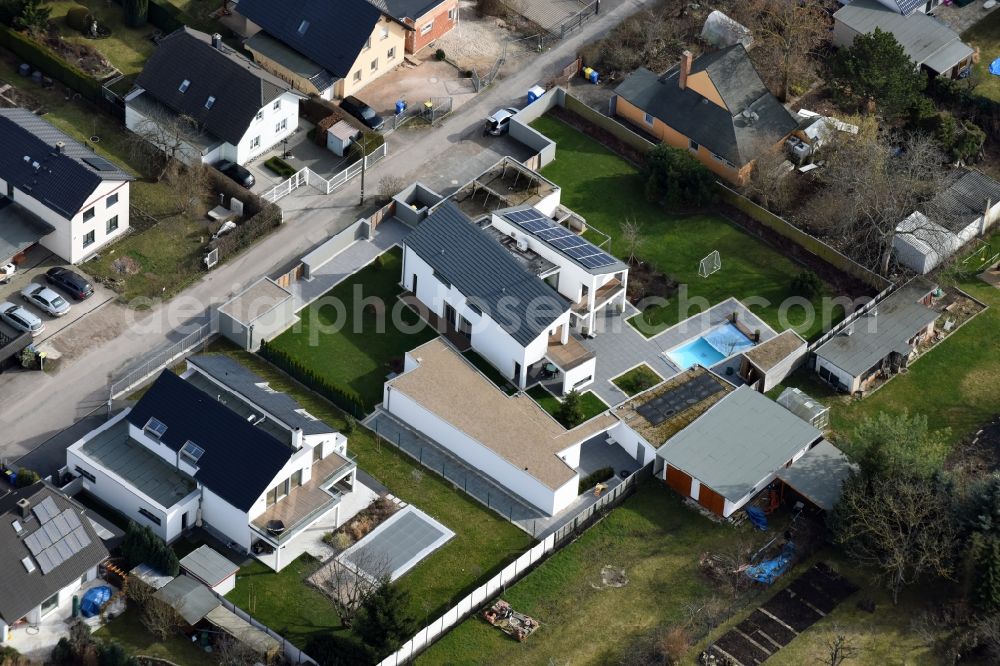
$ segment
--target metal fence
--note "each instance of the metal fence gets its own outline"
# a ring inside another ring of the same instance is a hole
[[[407,107],[403,112],[393,115],[392,130],[398,129],[413,119],[423,119],[432,125],[451,113],[453,109],[453,97],[432,97],[419,104]]]
[[[620,504],[634,492],[641,481],[650,477],[653,471],[650,464],[634,473],[592,505],[583,510],[561,529],[551,534],[527,551],[432,622],[421,629],[395,652],[381,661],[378,666],[396,666],[407,662],[459,623],[482,608],[495,597],[532,570],[552,553],[570,543],[580,534],[604,517],[610,509]]]
[[[505,61],[506,55],[506,46],[505,44],[504,53],[500,55],[487,72],[481,76],[475,70],[471,70],[471,76],[472,82],[475,92],[480,92],[490,85],[497,76],[501,67]]]
[[[171,363],[199,345],[206,343],[215,333],[212,323],[207,323],[166,348],[149,356],[139,365],[120,378],[112,382],[109,389],[110,399],[116,399],[138,385],[144,380],[153,374],[166,367]]]
[[[298,665],[303,664],[315,664],[318,663],[302,650],[298,648],[280,634],[254,618],[250,613],[234,604],[223,596],[213,590],[214,594],[222,604],[222,606],[250,624],[280,642],[286,663]]]
[[[303,186],[308,185],[327,195],[346,184],[349,180],[380,161],[388,155],[388,143],[383,143],[369,154],[328,179],[306,167],[295,173],[291,177],[279,184],[263,195],[264,199],[273,203],[290,194],[297,189]]]
[[[565,38],[569,34],[579,28],[597,14],[599,7],[599,0],[593,0],[590,2],[581,2],[584,6],[579,12],[564,21],[557,30],[552,31],[561,38]]]

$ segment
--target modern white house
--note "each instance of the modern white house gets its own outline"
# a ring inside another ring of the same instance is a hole
[[[224,44],[219,34],[209,35],[185,26],[163,38],[136,80],[134,89],[126,96],[126,126],[166,153],[186,163],[201,161],[210,164],[223,160],[244,164],[269,151],[293,134],[298,126],[298,106],[300,95],[292,91],[291,86]]]
[[[43,623],[62,624],[73,612],[73,597],[83,589],[99,582],[98,568],[108,557],[108,551],[82,507],[45,482],[39,481],[33,485],[10,492],[0,498],[0,646],[22,647],[19,639],[29,639]]]
[[[70,263],[80,263],[126,233],[129,226],[129,185],[133,177],[113,163],[100,157],[25,108],[0,109],[0,222],[0,247],[5,247],[12,256],[37,243]]]
[[[559,513],[579,496],[581,445],[615,426],[618,421],[608,413],[601,414],[568,431],[525,393],[508,396],[443,339],[437,338],[406,353],[403,372],[385,383],[382,408],[412,428],[446,448],[459,459],[483,473],[516,496],[550,516]]]
[[[597,359],[570,335],[574,304],[538,275],[539,263],[529,259],[515,246],[512,251],[499,240],[516,241],[490,225],[476,225],[451,201],[445,200],[405,239],[401,283],[415,298],[417,307],[437,323],[443,323],[459,347],[470,347],[522,389],[547,366],[553,367],[562,378],[562,394],[588,385],[594,380]],[[549,275],[544,266],[556,267],[542,258],[542,275]]]
[[[350,516],[340,516],[341,499],[355,487],[356,465],[346,454],[347,439],[299,406],[290,396],[271,388],[267,382],[226,356],[206,355],[191,358],[182,377],[166,369],[138,402],[71,445],[67,451],[67,471],[82,479],[83,488],[170,543],[193,526],[203,526],[236,548],[250,553],[275,571],[292,562],[297,540],[322,518],[325,525],[338,525]]]

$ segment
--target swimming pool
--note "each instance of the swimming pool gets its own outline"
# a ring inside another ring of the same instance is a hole
[[[697,363],[707,368],[729,357],[752,347],[753,343],[731,323],[727,323],[713,329],[707,333],[670,351],[666,352],[666,356],[676,365],[684,371]]]

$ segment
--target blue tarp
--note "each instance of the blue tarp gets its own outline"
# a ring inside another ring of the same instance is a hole
[[[746,509],[747,516],[752,524],[758,529],[762,531],[767,530],[767,521],[766,514],[760,509],[756,507],[751,507]]]
[[[989,68],[989,72],[994,75],[1000,76],[1000,58],[998,58],[991,63]]]
[[[92,617],[99,614],[101,607],[112,597],[112,589],[108,586],[100,586],[89,589],[85,592],[81,601],[80,610],[83,617]]]
[[[794,554],[795,548],[794,544],[790,542],[785,544],[781,552],[776,558],[764,561],[759,564],[748,567],[745,571],[746,575],[753,580],[768,585],[772,583],[790,567]]]

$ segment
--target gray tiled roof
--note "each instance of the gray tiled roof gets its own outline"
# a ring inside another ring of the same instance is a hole
[[[724,49],[700,56],[692,64],[691,74],[706,72],[725,104],[726,109],[703,97],[689,86],[684,89],[679,88],[679,64],[661,77],[646,68],[638,68],[615,89],[615,93],[638,108],[660,120],[678,132],[738,166],[749,163],[762,151],[772,146],[798,127],[795,117],[768,91],[741,43]],[[756,120],[749,120],[741,114],[748,109],[757,115]]]
[[[731,501],[738,501],[754,489],[755,484],[784,465],[799,451],[821,438],[821,432],[797,416],[748,386],[743,386],[721,400],[658,449],[657,455],[670,465],[683,471]]]
[[[446,200],[403,241],[439,274],[522,345],[527,345],[538,337],[561,315],[570,309],[570,303],[508,253],[489,235],[477,226],[450,200]]]
[[[85,162],[84,159],[100,159],[96,154],[38,116],[23,108],[0,109],[0,178],[6,181],[60,215],[69,218],[79,212],[98,186],[105,180],[120,181],[132,180],[131,176],[115,164],[102,159],[100,163],[107,170],[102,170]],[[61,154],[56,151],[57,142],[62,142],[64,146]]]
[[[163,38],[136,80],[136,85],[175,113],[189,117],[212,134],[234,145],[244,136],[260,109],[289,90],[290,86],[224,44],[218,49],[213,47],[208,34],[184,27]],[[210,109],[205,107],[208,97],[215,97]],[[190,81],[187,89],[181,93],[180,88],[185,80]]]
[[[236,11],[257,25],[267,33],[339,77],[346,77],[382,15],[380,11],[366,0],[339,0],[335,3],[328,0],[240,0],[236,7]]]
[[[910,350],[908,340],[939,317],[939,313],[917,302],[933,290],[933,286],[919,279],[914,279],[878,303],[872,314],[860,317],[844,331],[835,336],[815,350],[816,354],[852,376],[859,377],[893,352],[908,354]],[[846,330],[852,330],[850,335],[846,334]]]
[[[298,402],[284,392],[279,392],[261,385],[268,382],[230,357],[219,354],[205,354],[191,357],[187,360],[205,373],[254,405],[288,426],[301,428],[304,435],[332,433],[334,429],[320,420],[306,416]]]
[[[89,520],[83,519],[84,509],[42,481],[28,487],[14,491],[0,498],[0,616],[9,626],[61,589],[79,580],[84,573],[107,558],[108,551],[94,530]],[[29,499],[33,507],[37,506],[47,498],[51,498],[59,512],[71,510],[82,516],[80,522],[89,540],[88,544],[45,575],[36,562],[34,571],[28,572],[20,560],[32,555],[24,542],[25,538],[39,529],[38,517],[32,513],[30,519],[22,519],[16,502],[23,498]],[[19,536],[12,526],[17,520],[24,530]]]
[[[966,228],[970,223],[983,215],[988,203],[994,205],[1000,202],[1000,182],[976,170],[964,170],[950,185],[936,195],[928,205],[927,215],[946,228],[958,232]]]

